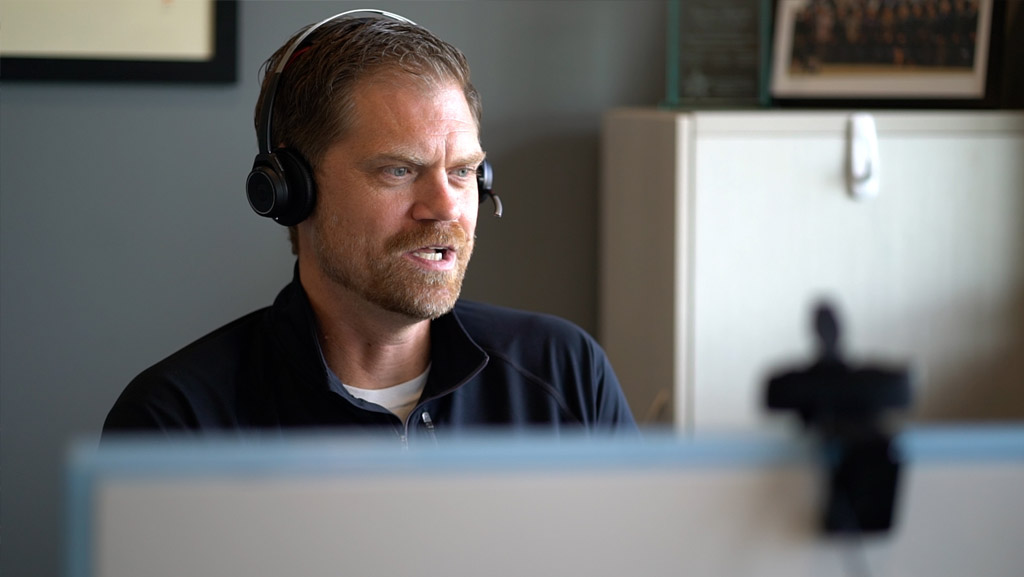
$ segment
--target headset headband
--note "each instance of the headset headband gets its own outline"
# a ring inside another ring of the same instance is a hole
[[[282,55],[268,84],[266,96],[260,115],[258,128],[260,136],[258,143],[260,153],[269,154],[273,149],[271,129],[271,119],[277,87],[280,78],[295,52],[313,32],[324,25],[336,20],[348,19],[356,15],[364,14],[370,17],[389,19],[399,22],[414,25],[418,25],[409,19],[394,13],[376,9],[355,9],[340,13],[325,19],[307,28],[288,48]]]

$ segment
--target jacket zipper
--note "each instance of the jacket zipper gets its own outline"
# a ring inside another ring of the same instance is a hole
[[[468,375],[455,385],[450,387],[438,394],[426,399],[421,399],[419,406],[436,399],[452,393],[477,375],[487,363],[486,357],[484,362]],[[437,442],[434,425],[428,411],[424,411],[421,415],[421,419],[426,427],[429,434],[436,448]],[[409,447],[408,435],[409,437],[409,423],[407,419],[403,426],[403,431],[399,433],[401,443],[403,450],[407,450]]]
[[[421,418],[433,443],[436,449],[438,444],[435,432],[435,428],[432,420],[430,416],[428,411],[424,411],[421,415]]]
[[[428,411],[423,411],[420,416],[423,423],[435,447],[437,446],[437,441],[434,424]],[[399,435],[403,450],[408,450],[409,446],[409,427],[410,423],[408,418],[404,424],[404,431]]]

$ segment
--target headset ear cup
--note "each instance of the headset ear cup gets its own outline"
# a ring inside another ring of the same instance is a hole
[[[246,196],[251,207],[258,215],[266,217],[273,217],[287,201],[287,186],[276,158],[273,154],[261,154],[256,157],[252,168],[246,180]]]
[[[286,148],[281,148],[274,151],[274,155],[277,159],[287,187],[287,200],[280,209],[272,215],[279,224],[286,226],[293,226],[303,221],[312,213],[316,200],[316,187],[311,168],[299,152]]]
[[[485,160],[477,167],[477,182],[479,198],[479,202],[482,203],[489,197],[493,202],[495,207],[494,215],[500,218],[503,213],[502,203],[498,195],[493,192],[493,170],[490,164]]]
[[[491,195],[493,183],[493,171],[491,166],[488,161],[484,160],[479,166],[476,174],[479,198],[479,202],[482,203]]]

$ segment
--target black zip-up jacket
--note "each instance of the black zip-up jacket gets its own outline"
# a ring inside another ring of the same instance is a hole
[[[328,373],[319,344],[312,310],[297,275],[280,293],[273,305],[249,314],[205,336],[138,375],[127,387],[110,410],[104,425],[104,436],[123,431],[275,431],[344,428],[369,432],[391,431],[404,441],[436,432],[447,434],[493,426],[541,432],[637,432],[637,427],[612,368],[600,346],[583,329],[556,317],[460,300],[454,310],[431,323],[431,368],[421,399],[405,423],[385,409],[330,387]]]

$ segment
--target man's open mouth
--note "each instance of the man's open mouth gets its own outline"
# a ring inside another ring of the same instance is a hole
[[[419,258],[430,261],[443,261],[450,249],[446,247],[426,247],[426,248],[413,251],[413,255]]]

